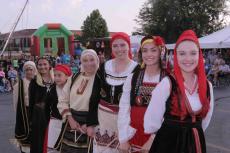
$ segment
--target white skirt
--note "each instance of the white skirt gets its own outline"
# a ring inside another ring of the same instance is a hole
[[[51,118],[49,123],[48,136],[48,148],[54,148],[55,145],[57,141],[61,131],[62,125],[62,120],[57,119],[53,118]]]
[[[118,148],[119,144],[118,135],[117,136],[118,131],[117,126],[117,122],[118,112],[116,112],[109,108],[104,105],[99,104],[98,114],[98,118],[99,124],[95,129],[96,134],[95,136],[93,148],[93,153],[119,153]]]

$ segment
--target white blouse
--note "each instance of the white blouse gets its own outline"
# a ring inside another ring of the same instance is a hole
[[[127,76],[132,73],[132,72],[137,65],[137,63],[135,61],[131,60],[128,66],[124,72],[119,73],[119,74],[115,72],[114,67],[114,59],[111,60],[107,61],[105,64],[105,70],[106,74],[107,74],[112,76],[114,76],[112,77],[107,76],[106,79],[107,83],[113,86],[122,85],[125,81]],[[124,77],[124,79],[116,79],[112,78],[115,77]]]
[[[152,97],[145,114],[144,119],[144,127],[145,133],[153,133],[157,132],[160,128],[162,124],[165,111],[166,111],[166,102],[169,96],[170,96],[171,88],[171,83],[168,77],[165,77],[156,87],[153,91],[152,93]],[[210,122],[213,111],[214,104],[214,100],[212,84],[209,81],[210,91],[210,108],[206,116],[202,121],[202,126],[204,132],[208,126]],[[199,89],[197,87],[194,93],[190,95],[187,91],[185,92],[189,102],[193,111],[198,111],[202,107],[197,90]]]
[[[65,120],[67,115],[71,115],[70,109],[73,109],[77,111],[88,111],[89,109],[89,105],[90,95],[91,95],[94,82],[95,75],[91,76],[85,76],[82,74],[80,74],[74,82],[70,90],[71,82],[71,77],[69,77],[69,78],[62,91],[62,92],[59,93],[60,96],[58,96],[58,104],[57,106],[59,111],[62,115],[63,119],[64,122]],[[80,87],[81,87],[83,81],[87,81],[86,80],[88,81],[87,85],[86,85],[84,90],[83,93],[79,93],[77,92]]]
[[[133,75],[134,74],[130,74],[127,78],[125,82],[123,87],[123,91],[119,104],[118,123],[118,135],[119,141],[120,143],[124,143],[128,141],[135,135],[136,131],[136,129],[131,126],[130,125],[131,120],[130,117],[130,109],[131,111],[130,101],[131,83]],[[158,75],[156,75],[150,78],[149,78],[145,75],[144,74],[143,82],[156,83],[158,83],[160,78],[160,74]]]

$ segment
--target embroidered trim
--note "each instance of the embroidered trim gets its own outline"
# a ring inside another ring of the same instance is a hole
[[[17,139],[23,141],[21,140],[26,140],[28,138],[29,132],[29,123],[27,114],[26,109],[25,103],[23,103],[22,104],[22,99],[23,101],[24,102],[24,90],[23,86],[24,88],[23,80],[22,80],[20,81],[19,82],[19,89],[18,87],[19,93],[18,98],[20,101],[22,111],[23,123],[25,129],[24,133],[25,131],[25,134],[19,135],[15,134],[15,136]]]
[[[117,77],[107,74],[106,73],[106,77],[114,80],[126,80],[127,76],[121,77]]]
[[[97,145],[103,146],[107,146],[111,148],[115,148],[119,145],[119,141],[117,137],[115,132],[111,135],[113,136],[109,136],[107,129],[104,134],[102,134],[100,133],[100,129],[98,129],[95,135],[95,138]],[[110,144],[109,146],[107,145]]]
[[[150,83],[152,84],[148,83],[149,84],[143,83],[139,88],[139,96],[137,96],[135,101],[138,106],[147,105],[148,105],[151,99],[151,94],[154,89],[155,88],[157,84],[155,83]]]
[[[110,104],[101,99],[99,105],[99,109],[100,109],[107,112],[115,114],[118,114],[119,108],[119,106],[117,105]],[[100,105],[104,107],[106,107],[112,111],[110,111],[105,109],[101,107],[100,106]]]
[[[77,90],[77,94],[82,95],[84,92],[88,84],[89,80],[83,79],[81,82],[81,83],[78,89]]]
[[[192,128],[195,140],[196,149],[196,153],[202,153],[201,148],[201,146],[198,132],[196,128]]]
[[[137,78],[135,87],[134,92],[134,93],[136,96],[135,100],[135,104],[139,105],[140,106],[144,105],[148,105],[151,99],[151,93],[154,89],[155,87],[158,83],[143,82],[145,71],[145,69],[141,69],[139,73]],[[160,72],[159,83],[161,79],[162,79],[163,71]]]

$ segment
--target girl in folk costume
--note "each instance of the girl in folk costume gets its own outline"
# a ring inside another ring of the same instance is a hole
[[[87,123],[88,129],[87,127],[87,132],[89,136],[94,137],[94,147],[93,151],[97,153],[111,153],[118,152],[117,148],[119,144],[117,133],[117,122],[118,108],[119,102],[122,92],[122,88],[125,81],[128,75],[132,73],[137,67],[137,63],[131,60],[131,56],[130,41],[129,36],[124,33],[120,32],[113,35],[111,40],[112,56],[114,58],[108,61],[101,65],[100,69],[98,71],[95,79],[93,91],[91,97],[89,108],[89,113]],[[94,129],[95,125],[97,127]]]
[[[32,132],[31,133],[31,140],[30,153],[43,153],[47,152],[47,129],[50,118],[50,115],[57,117],[55,118],[59,118],[61,117],[58,111],[57,106],[58,101],[55,86],[53,83],[53,72],[51,66],[49,62],[46,58],[42,57],[38,59],[37,64],[38,73],[36,77],[32,80],[31,81],[29,87],[29,118]]]
[[[142,67],[137,71],[129,75],[123,87],[123,92],[121,97],[119,106],[118,123],[118,129],[120,146],[118,147],[122,150],[128,152],[131,148],[132,152],[148,151],[150,149],[153,139],[150,135],[144,134],[143,119],[144,121],[144,114],[151,98],[151,93],[152,91],[165,75],[166,71],[162,67],[162,63],[161,56],[166,50],[164,42],[162,38],[158,36],[145,36],[141,41],[141,47],[139,51],[139,56],[142,63]]]
[[[144,128],[146,133],[151,134],[156,134],[155,138],[151,147],[150,152],[151,153],[206,153],[206,147],[204,133],[209,124],[213,111],[213,91],[211,83],[207,81],[205,73],[202,53],[196,34],[191,30],[186,30],[181,35],[177,41],[174,51],[174,74],[164,78],[153,91],[151,100],[144,117]]]
[[[61,138],[60,140],[61,135],[60,134],[62,126],[62,121],[60,116],[60,118],[56,118],[52,116],[49,123],[48,138],[48,146],[49,150],[59,149],[60,145],[59,146]],[[54,71],[54,81],[56,85],[56,89],[57,95],[60,99],[61,98],[63,97],[63,90],[64,86],[67,82],[68,78],[72,75],[70,67],[69,67],[66,65],[59,64],[55,66]]]
[[[24,63],[23,67],[23,71],[25,75],[26,76],[22,79],[19,79],[19,82],[14,85],[13,96],[14,107],[16,111],[16,116],[15,133],[15,137],[20,147],[21,152],[24,153],[29,153],[30,151],[29,127],[29,121],[28,117],[29,107],[29,95],[28,90],[30,81],[33,79],[37,72],[36,66],[34,62],[30,61],[28,61]]]
[[[93,86],[96,72],[99,66],[99,60],[97,55],[94,50],[89,49],[83,51],[81,55],[81,72],[73,76],[71,80],[68,81],[63,90],[64,95],[59,98],[58,109],[62,115],[63,121],[67,120],[64,127],[63,131],[63,135],[61,147],[61,153],[89,153],[91,149],[90,147],[91,143],[91,139],[87,135],[86,131],[87,131],[86,127],[87,117],[89,109],[90,96],[92,93]]]

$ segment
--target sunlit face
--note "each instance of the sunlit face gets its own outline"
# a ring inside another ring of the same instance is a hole
[[[199,49],[197,45],[192,41],[184,41],[180,43],[177,48],[177,56],[178,64],[182,72],[189,73],[194,72],[195,68],[198,66],[199,54]]]
[[[66,82],[68,78],[68,76],[66,74],[61,71],[59,71],[55,70],[54,73],[54,80],[56,84],[56,85],[61,86],[63,86]]]
[[[90,74],[96,73],[97,69],[97,62],[93,55],[84,55],[86,56],[82,57],[82,61],[81,62],[83,63],[81,63],[85,73]]]
[[[128,58],[129,46],[127,42],[125,40],[121,39],[115,39],[112,44],[112,51],[115,56],[115,58],[122,59]]]
[[[27,66],[29,67],[26,67],[24,71],[25,73],[25,77],[29,80],[33,79],[35,75],[35,70],[31,67]]]
[[[160,58],[160,49],[153,43],[147,43],[143,45],[141,50],[142,56],[142,58],[143,62],[147,65],[145,66],[149,66],[159,64]]]
[[[45,59],[40,59],[38,62],[37,68],[39,73],[42,75],[44,74],[48,74],[50,69],[50,65],[48,61]]]

